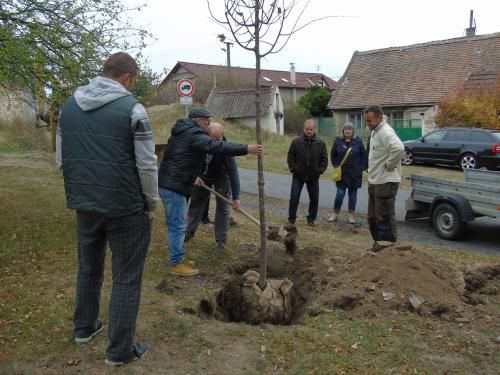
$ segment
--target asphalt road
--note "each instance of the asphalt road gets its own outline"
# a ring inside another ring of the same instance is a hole
[[[405,213],[405,201],[411,193],[411,188],[399,188],[396,203],[396,218],[398,222],[399,237],[404,241],[420,242],[446,246],[459,250],[464,250],[500,256],[500,220],[491,218],[479,218],[467,224],[465,236],[458,241],[449,241],[439,238],[431,228],[429,220],[425,219],[409,221],[404,221]],[[264,172],[264,188],[266,197],[289,200],[291,181],[291,176],[283,174]],[[239,168],[241,191],[245,193],[254,195],[258,195],[257,170]],[[320,179],[320,185],[319,208],[332,208],[336,189],[334,183],[326,179]],[[367,187],[365,183],[358,191],[356,212],[367,215],[368,199]],[[306,204],[308,203],[307,191],[304,186],[300,202]],[[344,201],[343,210],[347,207],[347,196]],[[318,218],[318,219],[326,222],[326,218]],[[284,211],[282,215],[288,215]]]

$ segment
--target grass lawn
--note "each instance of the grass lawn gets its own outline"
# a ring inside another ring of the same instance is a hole
[[[72,339],[72,319],[76,270],[75,214],[65,208],[63,181],[53,162],[53,154],[29,151],[0,137],[0,242],[0,374],[276,374],[499,374],[500,366],[496,338],[500,333],[498,322],[500,306],[497,296],[491,295],[477,320],[462,323],[412,314],[389,314],[375,318],[351,319],[345,311],[319,305],[310,307],[302,322],[288,326],[260,325],[256,326],[202,319],[193,314],[201,297],[214,293],[230,275],[227,267],[237,264],[247,251],[244,244],[258,244],[258,229],[244,217],[236,216],[238,225],[230,230],[228,251],[216,252],[211,227],[202,226],[194,239],[186,245],[188,256],[197,262],[202,272],[198,277],[185,279],[169,276],[167,262],[165,225],[161,206],[155,220],[151,245],[145,268],[142,299],[137,328],[137,337],[148,341],[152,349],[144,359],[120,369],[108,369],[104,364],[106,333],[101,334],[87,345],[75,345]],[[367,228],[348,232],[342,227],[321,224],[311,229],[299,221],[299,246],[317,246],[323,248],[326,256],[352,261],[354,255],[359,256],[370,242]],[[457,252],[452,249],[429,246],[418,250],[453,263],[458,267],[472,267],[478,264],[498,264],[498,258]],[[284,171],[282,154],[291,138],[269,137],[266,141],[266,166],[275,171]],[[107,328],[107,303],[111,286],[109,252],[102,298],[101,316]],[[251,134],[244,129],[227,127],[229,138],[236,141],[248,141]],[[164,137],[166,130],[155,128],[156,139]],[[283,221],[269,213],[268,222]],[[269,199],[268,206],[287,204]],[[274,167],[267,164],[272,158]],[[247,201],[256,197],[244,196]],[[157,288],[162,281],[162,290]]]

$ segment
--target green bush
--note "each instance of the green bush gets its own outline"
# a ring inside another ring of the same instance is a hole
[[[307,89],[305,94],[298,99],[298,105],[303,108],[304,111],[308,113],[313,117],[325,116],[329,116],[331,111],[327,107],[330,100],[332,94],[328,90],[321,86],[315,85]]]
[[[289,99],[283,99],[284,107],[284,130],[286,134],[294,135],[298,135],[302,134],[303,130],[303,125],[305,120],[310,117],[310,114],[301,107]]]

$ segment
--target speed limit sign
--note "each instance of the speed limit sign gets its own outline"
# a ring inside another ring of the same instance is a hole
[[[187,79],[181,79],[177,84],[177,91],[181,97],[185,97],[192,96],[195,90],[195,88],[194,84],[191,80]]]

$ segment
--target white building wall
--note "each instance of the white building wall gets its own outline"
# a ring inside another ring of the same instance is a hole
[[[35,121],[36,117],[36,103],[29,91],[20,89],[13,92],[8,91],[0,87],[0,121],[8,122],[14,120]]]
[[[423,120],[422,135],[424,135],[436,129],[437,128],[437,124],[435,122],[435,117],[437,114],[439,110],[439,106],[435,104],[435,106],[428,108],[424,113]]]

